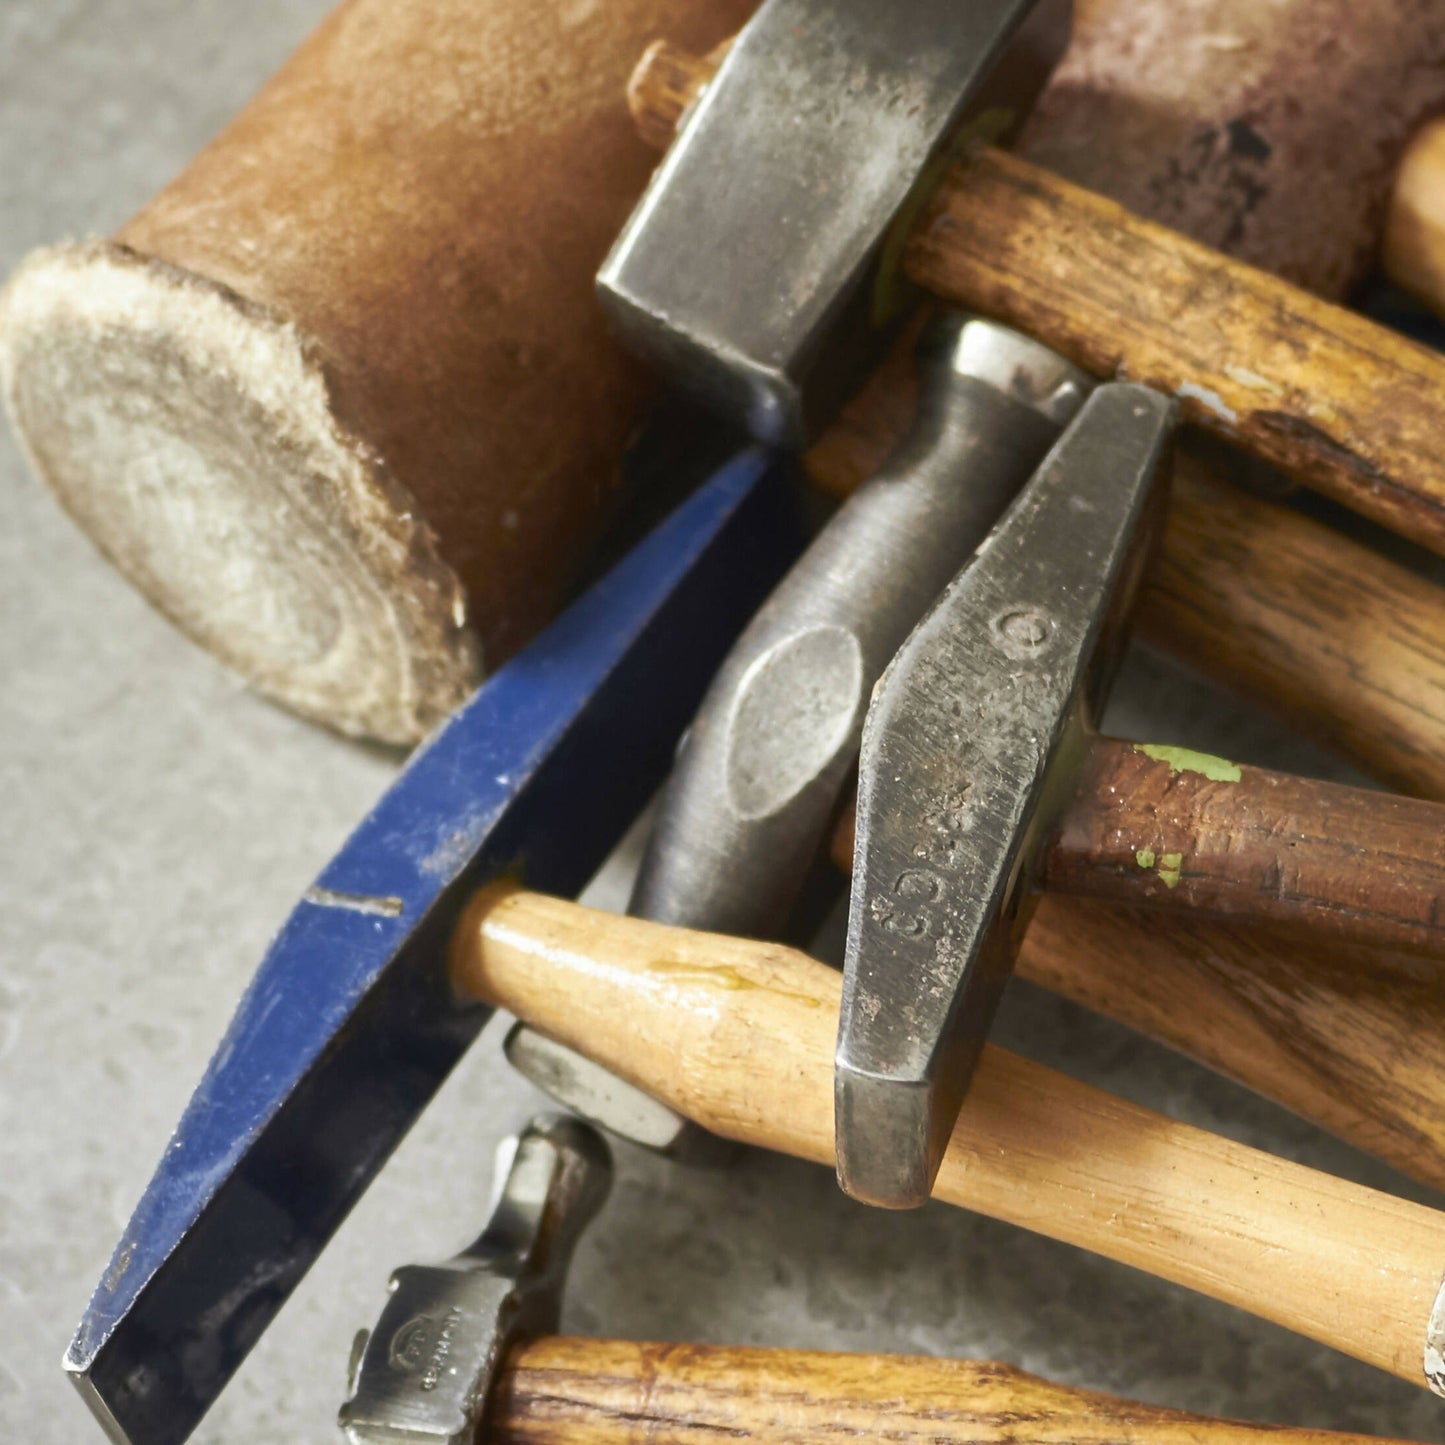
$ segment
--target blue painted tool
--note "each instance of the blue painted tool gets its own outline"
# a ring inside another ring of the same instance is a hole
[[[584,886],[667,772],[676,743],[733,639],[803,544],[795,495],[766,454],[754,448],[731,461],[439,729],[305,895],[270,948],[132,1218],[68,1352],[65,1365],[113,1439],[133,1445],[174,1445],[187,1436],[488,1017],[490,1010],[456,999],[445,980],[444,948],[462,907],[480,883],[510,873],[545,891],[570,895]]]

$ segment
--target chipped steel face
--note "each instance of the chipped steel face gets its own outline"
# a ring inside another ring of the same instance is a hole
[[[66,1357],[66,1367],[114,1440],[140,1445],[175,1445],[187,1436],[491,1013],[452,994],[443,969],[447,942],[466,899],[488,878],[515,873],[533,887],[568,895],[582,888],[666,773],[681,732],[731,640],[803,543],[794,499],[765,454],[752,449],[724,468],[438,730],[318,879],[271,945],[130,1222]]]
[[[741,33],[695,107],[598,275],[599,295],[625,342],[763,440],[797,446],[846,397],[902,312],[908,292],[896,274],[889,233],[910,221],[939,160],[970,121],[991,140],[1008,136],[1030,107],[1068,41],[1070,0],[768,0]]]
[[[1101,385],[987,541],[901,648],[879,683],[865,725],[860,773],[855,859],[835,1080],[836,1148],[840,1183],[854,1197],[886,1207],[911,1207],[927,1198],[1012,963],[1020,908],[1035,847],[1074,790],[1083,745],[1111,680],[1128,611],[1162,512],[1164,489],[1157,485],[1174,422],[1175,404],[1145,387]]]

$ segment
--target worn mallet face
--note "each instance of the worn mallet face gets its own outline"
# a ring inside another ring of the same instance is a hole
[[[860,766],[855,857],[835,1078],[836,1155],[840,1182],[852,1196],[886,1207],[909,1207],[926,1201],[1009,971],[1017,941],[1018,908],[1033,850],[1073,793],[1087,735],[1113,674],[1123,624],[1162,514],[1160,477],[1175,418],[1174,402],[1144,387],[1113,383],[1096,391],[993,533],[896,654],[876,689],[865,726]]]
[[[723,469],[449,720],[417,755],[301,901],[265,957],[117,1248],[67,1356],[66,1367],[115,1441],[170,1445],[185,1439],[490,1014],[458,999],[446,979],[445,951],[457,917],[476,886],[504,874],[565,894],[583,887],[666,773],[677,741],[730,642],[803,543],[793,497],[765,456],[751,450]]]
[[[600,298],[627,342],[764,440],[797,445],[841,401],[885,339],[900,310],[899,283],[889,263],[888,242],[926,192],[937,159],[971,122],[991,140],[1008,134],[1029,108],[1067,42],[1071,4],[1058,0],[767,0],[735,42],[662,164],[599,274]]]

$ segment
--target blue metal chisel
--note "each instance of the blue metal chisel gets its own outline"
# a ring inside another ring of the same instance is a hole
[[[269,949],[125,1232],[66,1357],[66,1366],[111,1437],[128,1445],[174,1445],[188,1435],[490,1014],[453,996],[444,977],[445,942],[471,891],[490,878],[513,873],[539,889],[570,895],[584,886],[667,772],[674,748],[731,641],[803,545],[797,497],[769,455],[753,448],[735,457],[438,730],[304,896]]]

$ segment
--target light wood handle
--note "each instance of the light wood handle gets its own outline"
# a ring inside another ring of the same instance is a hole
[[[904,249],[901,268],[918,285],[951,303],[985,312],[1027,332],[1099,376],[1122,374],[1181,399],[1185,419],[1238,444],[1297,479],[1401,534],[1445,553],[1445,456],[1438,444],[1439,413],[1445,394],[1445,359],[1374,322],[1141,217],[1014,154],[984,146],[946,172]],[[716,67],[712,59],[653,46],[634,75],[628,96],[644,138],[663,141]]]
[[[934,1196],[1105,1255],[1240,1307],[1424,1386],[1426,1336],[1445,1264],[1445,1217],[1427,1208],[1326,1176],[1192,1128],[992,1047],[986,1049],[935,1185]],[[460,992],[509,1010],[546,1034],[589,1056],[718,1135],[831,1165],[833,1161],[832,1067],[841,984],[834,970],[793,950],[603,914],[502,884],[484,890],[471,905],[453,940],[452,976]]]
[[[1417,133],[1402,158],[1387,216],[1381,255],[1383,266],[1392,279],[1445,315],[1445,117],[1428,123]]]
[[[1436,803],[1249,767],[1179,748],[1097,737],[1089,750],[1078,792],[1039,859],[1038,885],[1046,891],[1177,909],[1274,928],[1321,943],[1339,938],[1369,947],[1422,953],[1445,963],[1445,808]],[[832,845],[833,860],[845,871],[851,867],[856,816],[851,804],[841,816]]]
[[[1045,1381],[1002,1363],[922,1358],[548,1337],[524,1343],[511,1354],[489,1402],[484,1445],[658,1445],[716,1445],[716,1441],[833,1445],[840,1439],[875,1439],[884,1420],[887,1439],[900,1445],[1187,1445],[1361,1445],[1372,1437],[1246,1424],[1165,1409]]]

